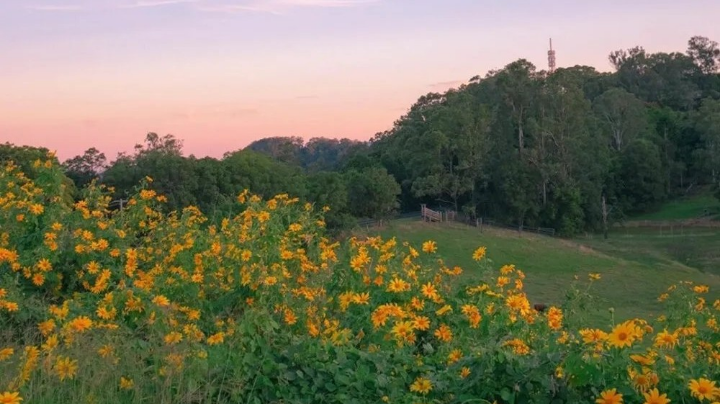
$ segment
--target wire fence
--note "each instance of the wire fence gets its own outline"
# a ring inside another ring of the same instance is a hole
[[[368,229],[377,227],[381,227],[391,221],[402,220],[402,219],[421,218],[421,211],[412,211],[414,212],[397,213],[387,217],[388,218],[380,219],[365,218],[357,220],[357,227],[364,228]]]
[[[484,227],[489,227],[505,229],[521,232],[527,232],[552,237],[556,235],[556,230],[553,228],[543,227],[521,226],[505,223],[501,221],[490,218],[473,218],[467,215],[448,209],[436,208],[435,211],[439,211],[443,213],[443,222],[447,222],[460,223],[468,226],[477,228],[481,233]],[[422,211],[414,211],[397,214],[384,219],[361,219],[357,221],[357,227],[367,229],[382,227],[393,221],[416,218],[423,221]]]

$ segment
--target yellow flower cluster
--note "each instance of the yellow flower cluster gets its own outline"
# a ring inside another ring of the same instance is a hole
[[[720,364],[718,317],[720,302],[705,301],[709,287],[682,283],[667,291],[661,300],[672,300],[680,290],[693,294],[690,314],[654,324],[635,318],[604,328],[571,328],[566,324],[574,312],[563,306],[551,306],[542,312],[535,309],[524,289],[525,272],[508,263],[495,272],[487,264],[485,246],[471,252],[480,276],[461,276],[466,272],[441,260],[437,242],[426,240],[419,250],[408,243],[374,237],[336,242],[323,236],[324,221],[311,207],[283,194],[266,201],[245,191],[236,198],[244,209],[238,215],[212,223],[195,206],[167,215],[160,212],[164,197],[144,188],[119,212],[109,210],[110,199],[99,189],[90,188],[86,199],[71,204],[49,203],[60,195],[61,187],[51,181],[40,186],[11,165],[0,173],[0,220],[9,225],[0,230],[0,314],[19,325],[28,313],[46,312],[33,326],[40,342],[0,341],[0,385],[9,389],[0,395],[0,403],[20,403],[20,392],[35,374],[50,375],[57,383],[80,382],[93,375],[90,363],[116,370],[113,387],[130,393],[149,381],[159,384],[188,369],[204,366],[228,352],[243,352],[242,337],[260,325],[245,321],[252,314],[271,320],[273,332],[316,344],[403,358],[417,368],[403,388],[405,393],[420,396],[448,393],[452,387],[485,371],[477,362],[502,356],[520,374],[558,354],[548,368],[556,383],[574,384],[572,366],[609,367],[622,362],[615,385],[598,386],[597,403],[621,403],[629,387],[648,403],[668,401],[663,384],[674,369],[709,369]],[[702,400],[719,400],[716,382],[696,374],[685,388],[687,395]],[[133,360],[151,364],[142,376],[123,373]],[[37,169],[52,173],[56,168],[40,163]],[[395,393],[378,391],[378,401]],[[589,282],[600,281],[600,274],[589,274]],[[143,350],[128,355],[128,346]],[[565,364],[565,357],[578,358]]]

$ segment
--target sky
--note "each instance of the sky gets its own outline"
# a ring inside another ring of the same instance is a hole
[[[547,68],[548,39],[552,37],[559,67],[589,65],[606,72],[611,68],[606,57],[611,51],[641,45],[648,51],[685,51],[688,38],[698,34],[720,41],[720,0],[605,0],[601,1],[569,0],[0,0],[0,143],[48,147],[64,160],[94,146],[105,153],[109,159],[143,141],[146,133],[171,134],[183,140],[186,154],[218,157],[267,136],[327,137],[366,140],[387,129],[421,96],[431,91],[441,92],[523,57],[542,69]]]

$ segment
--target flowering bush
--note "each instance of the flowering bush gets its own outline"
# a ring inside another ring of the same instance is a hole
[[[62,173],[53,162],[37,161],[32,181],[11,164],[0,175],[0,403],[39,402],[130,402],[359,403],[382,402],[405,403],[552,403],[650,403],[719,401],[720,330],[717,320],[720,301],[705,302],[708,287],[686,283],[674,284],[662,298],[668,312],[651,323],[635,318],[599,329],[584,326],[577,313],[575,298],[541,313],[532,308],[523,290],[524,272],[510,264],[494,270],[485,259],[484,247],[472,252],[479,276],[460,276],[464,269],[448,267],[438,255],[436,243],[428,241],[419,248],[376,237],[335,242],[324,237],[322,213],[284,194],[265,201],[244,191],[237,197],[243,212],[214,226],[193,206],[167,216],[158,213],[165,198],[148,189],[149,177],[121,211],[109,210],[109,190],[92,186],[74,206],[64,202]],[[588,283],[600,281],[600,275],[591,273]]]

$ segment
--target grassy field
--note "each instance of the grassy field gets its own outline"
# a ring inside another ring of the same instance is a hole
[[[440,255],[451,265],[458,265],[465,269],[465,276],[473,276],[475,265],[471,258],[472,251],[479,246],[487,246],[487,256],[497,268],[504,264],[514,264],[528,275],[525,283],[530,301],[549,304],[560,303],[575,274],[585,279],[590,272],[602,273],[602,280],[593,285],[593,294],[603,299],[596,315],[599,321],[609,318],[607,308],[614,307],[617,318],[639,317],[649,317],[661,310],[656,298],[671,284],[682,279],[710,285],[712,294],[706,298],[711,302],[720,296],[717,292],[720,288],[720,271],[709,262],[703,262],[703,270],[690,266],[692,259],[682,262],[674,257],[668,246],[677,245],[689,249],[702,245],[706,248],[720,245],[720,234],[706,234],[672,239],[640,234],[632,235],[613,233],[607,242],[599,238],[573,241],[505,230],[486,228],[481,234],[478,229],[451,223],[426,223],[416,220],[402,220],[393,222],[385,228],[375,231],[385,237],[396,237],[402,241],[408,241],[418,246],[425,240],[436,240]],[[677,250],[678,255],[686,253]],[[708,261],[711,254],[705,254]]]
[[[700,217],[707,211],[712,215],[716,215],[720,214],[720,201],[712,195],[702,194],[691,197],[678,199],[668,202],[663,205],[657,210],[630,218],[632,220],[675,220],[692,219]]]
[[[661,229],[639,228],[627,228],[611,232],[608,240],[604,240],[600,237],[586,238],[580,241],[597,251],[635,263],[648,266],[669,266],[680,264],[696,269],[701,272],[720,276],[720,230],[705,228],[685,228],[680,231],[676,229],[672,232],[667,228]]]

